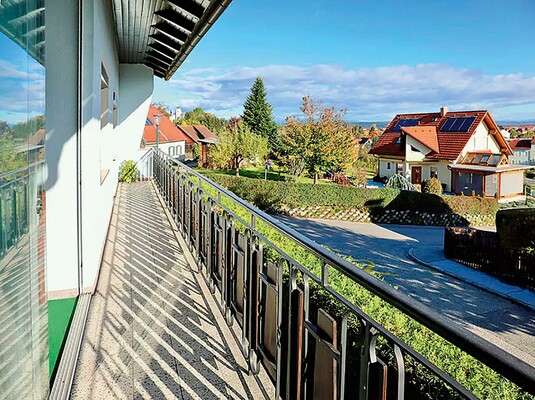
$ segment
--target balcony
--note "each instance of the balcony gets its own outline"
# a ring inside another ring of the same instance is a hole
[[[453,354],[436,355],[432,361],[362,310],[366,308],[339,290],[343,285],[357,291],[366,291],[372,299],[411,318],[428,333],[428,339],[449,342],[454,356],[467,353],[480,363],[530,392],[535,392],[535,369],[468,331],[309,240],[183,165],[168,158],[163,154],[150,151],[139,163],[140,183],[119,185],[96,292],[92,298],[73,384],[72,398],[265,398],[362,399],[477,398],[476,394],[436,366],[436,361]]]
[[[205,283],[192,266],[191,256],[182,249],[183,241],[177,241],[176,233],[169,221],[151,181],[119,186],[97,288],[91,303],[72,393],[72,399],[139,398],[161,399],[166,398],[273,398],[273,388],[266,376],[252,376],[247,373],[247,363],[236,340],[236,334],[225,323]]]

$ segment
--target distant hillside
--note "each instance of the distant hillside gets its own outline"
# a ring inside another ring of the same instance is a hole
[[[374,124],[379,128],[386,128],[390,122],[391,121],[353,121],[350,123],[360,125],[366,128],[368,128],[372,125]]]
[[[532,120],[497,120],[498,125],[507,126],[511,126],[530,125],[535,125],[535,119],[530,119]]]

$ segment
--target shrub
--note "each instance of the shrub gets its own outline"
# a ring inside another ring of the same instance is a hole
[[[430,179],[425,179],[422,184],[422,193],[441,195],[443,191],[442,186],[442,185],[439,179],[435,178],[428,178]]]
[[[386,183],[386,187],[389,188],[397,189],[402,190],[415,191],[415,188],[413,184],[407,180],[404,176],[399,174],[394,174],[396,175],[391,176]]]
[[[338,207],[343,209],[354,208],[380,213],[385,210],[414,211],[433,213],[452,213],[460,215],[495,215],[498,208],[497,200],[479,197],[426,194],[414,191],[401,191],[389,188],[368,189],[351,186],[340,186],[332,184],[320,184],[294,183],[278,181],[271,181],[223,175],[212,172],[205,172],[210,178],[236,194],[240,197],[264,210],[272,211],[283,205],[290,207],[309,206],[323,206]]]
[[[504,248],[515,249],[535,250],[535,208],[516,208],[514,209],[506,209],[498,211],[496,218],[497,231],[501,243]]]
[[[329,275],[329,285],[352,303],[358,305],[362,311],[373,318],[396,336],[403,340],[445,372],[474,392],[477,397],[492,400],[509,400],[532,399],[534,398],[483,364],[391,305],[384,301],[336,270],[330,270]],[[446,400],[459,398],[440,382],[436,377],[410,357],[406,357],[407,398],[418,400]],[[283,235],[258,219],[256,229],[267,239],[288,255],[318,276],[322,264],[320,260],[288,237]],[[357,378],[360,358],[362,327],[354,318],[350,318],[348,329],[348,364],[346,379],[347,383]],[[347,310],[338,302],[334,301],[332,296],[313,282],[310,282],[311,315],[314,315],[319,305],[325,310],[338,321]],[[249,221],[251,217],[248,211],[223,196],[222,203],[245,221]],[[210,178],[228,182],[247,181],[239,187],[243,189],[247,183],[250,190],[253,186],[253,179],[232,177],[210,174]],[[273,251],[270,246],[264,246],[264,255],[273,262],[277,262],[277,253]],[[392,356],[378,340],[378,355],[384,359]],[[315,187],[323,187],[327,192],[330,185],[308,185]],[[260,180],[259,188],[266,188]],[[287,187],[282,181],[280,187]],[[395,194],[400,192],[388,189]],[[356,188],[347,188],[359,192]],[[378,190],[367,190],[372,193]]]
[[[452,212],[456,214],[485,215],[495,215],[499,208],[498,201],[494,198],[471,197],[465,196],[443,195],[445,196],[441,196],[448,208]]]
[[[279,206],[283,204],[290,207],[305,206],[330,206],[364,208],[385,207],[400,193],[396,190],[383,188],[375,189],[360,188],[349,186],[340,186],[332,184],[318,184],[296,183],[277,181],[269,181],[215,174],[206,174],[212,179],[247,201],[257,204],[254,200],[260,191],[268,193],[270,198],[277,201]]]
[[[121,182],[130,183],[134,182],[138,180],[138,171],[136,163],[132,160],[126,160],[121,163],[119,175],[119,181]]]

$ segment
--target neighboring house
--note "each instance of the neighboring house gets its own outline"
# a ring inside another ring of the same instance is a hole
[[[146,121],[143,133],[143,145],[150,147],[156,147],[157,142],[156,137],[156,126],[154,120],[154,114],[162,114],[161,122],[159,128],[159,137],[158,146],[160,150],[172,157],[182,161],[186,160],[186,146],[193,144],[193,142],[190,137],[186,135],[183,131],[177,128],[170,119],[157,108],[151,105],[149,111]]]
[[[449,112],[446,106],[437,113],[405,114],[396,115],[371,149],[369,154],[375,154],[379,159],[378,174],[382,177],[388,177],[398,173],[403,175],[414,184],[420,184],[425,178],[436,177],[441,181],[445,191],[461,194],[509,199],[521,196],[523,192],[523,171],[527,167],[510,165],[508,157],[514,154],[501,133],[500,129],[488,111],[467,111]]]
[[[509,145],[513,151],[513,155],[509,159],[512,164],[517,165],[535,165],[535,139],[516,139],[509,141]]]
[[[43,128],[38,129],[36,133],[29,137],[27,141],[21,144],[16,147],[16,151],[19,153],[26,152],[27,161],[31,163],[37,162],[44,159],[44,152],[46,132],[47,131]]]
[[[361,138],[359,141],[359,145],[360,147],[364,147],[369,149],[371,148],[373,143],[371,139],[366,137],[365,138]]]
[[[172,157],[181,161],[194,159],[194,148],[196,145],[200,147],[200,151],[198,161],[199,166],[206,167],[208,162],[209,145],[214,144],[217,139],[216,135],[203,125],[188,126],[188,125],[175,126],[171,119],[164,114],[156,107],[150,106],[143,134],[143,138],[142,145],[150,147],[156,147],[156,126],[154,120],[154,114],[162,114],[161,122],[159,128],[159,139],[158,146],[160,150]]]
[[[199,166],[206,167],[208,163],[209,155],[209,147],[216,143],[217,139],[216,135],[203,125],[187,126],[189,125],[180,125],[178,128],[190,138],[190,142],[186,144],[186,159],[193,159],[193,149],[194,145],[200,146],[200,150],[198,162]]]

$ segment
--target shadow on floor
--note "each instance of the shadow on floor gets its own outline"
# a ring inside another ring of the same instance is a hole
[[[96,293],[93,297],[81,355],[79,359],[72,397],[76,399],[134,398],[167,399],[171,398],[198,399],[227,398],[243,399],[268,397],[270,388],[263,387],[256,378],[248,375],[246,364],[227,328],[219,326],[198,274],[192,272],[166,218],[151,183],[146,182],[120,186],[113,215]]]

